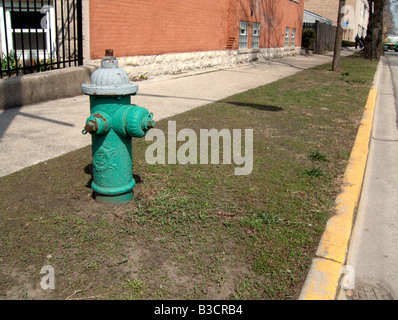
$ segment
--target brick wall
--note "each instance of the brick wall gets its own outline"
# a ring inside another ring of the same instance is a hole
[[[143,0],[137,1],[119,0],[90,0],[90,51],[91,59],[99,59],[104,55],[105,49],[113,49],[115,57],[185,52],[220,50],[225,50],[228,44],[232,44],[231,49],[237,49],[239,38],[239,20],[249,21],[249,49],[251,46],[251,28],[253,22],[260,22],[260,48],[282,47],[284,43],[284,29],[288,26],[297,30],[296,39],[296,45],[300,47],[304,0],[300,0],[299,4],[289,0]],[[234,37],[235,41],[230,43]]]
[[[329,19],[333,21],[333,22],[335,26],[337,24],[337,20],[339,4],[339,0],[305,0],[305,10],[315,13]]]

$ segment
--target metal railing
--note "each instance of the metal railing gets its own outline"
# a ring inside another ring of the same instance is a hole
[[[0,0],[0,44],[1,54],[0,77],[6,77],[75,66],[83,64],[82,19],[82,7],[81,0]]]

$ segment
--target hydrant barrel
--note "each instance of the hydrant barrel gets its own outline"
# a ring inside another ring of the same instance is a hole
[[[93,179],[91,186],[95,194],[96,201],[101,202],[120,204],[131,200],[133,196],[133,189],[135,185],[132,168],[132,138],[144,137],[147,131],[154,126],[153,114],[144,108],[130,104],[131,95],[135,95],[138,90],[137,84],[130,81],[127,75],[123,70],[118,68],[118,61],[113,56],[105,56],[101,62],[101,67],[94,72],[91,78],[91,83],[82,85],[82,92],[90,96],[90,115],[82,132],[91,134],[92,139]]]

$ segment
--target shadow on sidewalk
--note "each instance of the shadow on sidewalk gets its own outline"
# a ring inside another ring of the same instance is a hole
[[[32,114],[26,113],[21,111],[22,107],[15,107],[13,108],[5,109],[0,115],[0,139],[2,138],[7,129],[10,125],[16,116],[22,116],[30,118],[36,120],[41,120],[61,125],[70,127],[74,127],[74,124],[73,124],[66,122],[48,118]]]

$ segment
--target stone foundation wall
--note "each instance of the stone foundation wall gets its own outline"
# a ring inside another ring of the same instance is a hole
[[[301,54],[302,51],[300,47],[291,47],[289,48],[264,48],[258,49],[226,50],[178,53],[170,54],[124,57],[118,57],[119,67],[123,69],[129,76],[133,80],[143,76],[148,77],[169,74],[178,74],[186,72],[216,67],[222,68],[255,61],[263,61],[276,58],[280,58],[285,56]],[[100,64],[100,60],[95,60],[91,62],[98,67]]]

